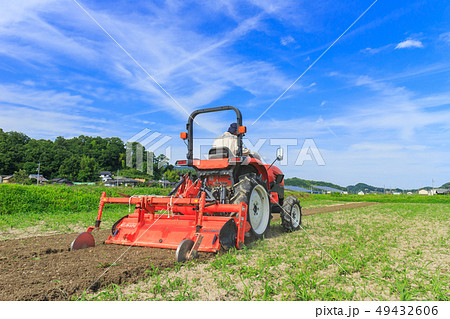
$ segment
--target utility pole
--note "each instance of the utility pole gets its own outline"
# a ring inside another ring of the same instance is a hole
[[[37,175],[37,183],[36,181],[37,185],[36,183],[37,187],[39,185],[40,173],[40,164],[42,163],[39,162],[37,170],[38,174]]]

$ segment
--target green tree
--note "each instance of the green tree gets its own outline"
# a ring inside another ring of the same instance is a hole
[[[11,174],[16,171],[23,168],[23,161],[25,153],[25,146],[30,139],[29,137],[22,133],[16,132],[5,132],[0,128],[0,174]]]
[[[82,182],[90,182],[97,181],[99,178],[98,172],[99,170],[98,164],[96,163],[95,159],[88,157],[84,155],[81,159],[80,164],[80,169],[78,175],[78,180]]]
[[[28,175],[25,170],[21,169],[18,171],[14,172],[13,177],[13,181],[16,183],[25,184],[29,184],[30,179],[29,181]]]
[[[33,139],[20,132],[5,132],[0,128],[0,174],[9,175],[22,169],[29,174],[35,174],[39,163],[41,163],[40,170],[41,174],[49,179],[62,177],[74,180],[86,181],[97,180],[98,170],[114,171],[125,168],[126,153],[123,141],[117,137],[106,138],[98,137],[91,137],[82,135],[69,139],[59,136],[54,141],[41,139]],[[168,168],[167,166],[160,167],[166,156],[160,155],[153,158],[154,179],[160,179],[162,175]],[[147,155],[144,151],[143,168],[143,173],[138,175],[144,178],[151,178],[147,173]],[[135,153],[133,167],[135,167]]]
[[[70,158],[65,158],[59,167],[58,172],[58,176],[62,178],[66,178],[70,180],[76,180],[78,176],[80,169],[80,158],[72,154]]]
[[[167,169],[164,174],[166,180],[167,180],[171,182],[177,182],[180,178],[177,171],[173,170]]]

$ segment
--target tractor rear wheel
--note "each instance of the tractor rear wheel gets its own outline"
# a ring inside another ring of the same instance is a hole
[[[243,174],[239,179],[239,182],[234,185],[234,195],[230,201],[233,204],[239,204],[243,202],[248,205],[247,219],[251,227],[250,234],[257,239],[261,239],[266,235],[269,230],[269,225],[271,217],[270,203],[267,191],[262,179],[254,173]]]
[[[282,225],[285,230],[289,232],[298,230],[300,229],[302,213],[301,212],[301,207],[298,199],[293,196],[289,196],[288,198],[284,200],[284,203],[281,210],[280,215],[282,221]]]

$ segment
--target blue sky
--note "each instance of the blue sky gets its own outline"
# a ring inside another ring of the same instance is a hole
[[[288,146],[287,158],[281,167],[287,176],[328,181],[343,185],[363,182],[377,186],[413,188],[432,184],[439,185],[450,181],[450,5],[444,1],[378,1],[259,119],[261,114],[375,1],[210,1],[200,2],[178,1],[132,1],[34,0],[30,1],[1,1],[0,22],[0,129],[23,132],[33,138],[73,137],[81,134],[95,136],[117,136],[125,140],[145,128],[173,138],[159,150],[162,154],[169,145],[171,149],[171,162],[185,157],[186,148],[178,136],[184,128],[189,113],[197,108],[233,104],[241,109],[248,131],[247,144],[255,145],[264,139],[259,150],[268,163],[273,160],[277,146],[270,139],[296,140],[297,145]],[[197,136],[212,137],[221,134],[232,120],[232,114],[218,114],[198,118]],[[295,165],[305,139],[313,139],[326,165],[318,165],[313,152],[303,165]]]

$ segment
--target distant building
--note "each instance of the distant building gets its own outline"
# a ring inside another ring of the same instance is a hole
[[[449,195],[450,193],[450,188],[448,189],[435,189],[435,194],[438,195]]]
[[[158,181],[161,186],[165,188],[170,186],[176,184],[176,183],[168,181],[169,180],[160,180]]]
[[[285,188],[285,189],[295,191],[309,193],[314,194],[318,194],[322,192],[316,191],[318,190],[307,189],[301,187],[295,186],[286,185]]]
[[[41,183],[45,183],[49,181],[44,177],[45,176],[38,174],[40,175],[36,174],[30,174],[29,177],[29,179],[35,179]]]
[[[425,189],[420,189],[418,192],[419,195],[430,195],[429,191]]]
[[[124,186],[126,187],[131,186],[133,187],[137,185],[138,184],[142,183],[142,182],[138,180],[125,177],[117,176],[119,177],[109,179],[103,183],[106,186],[112,187],[117,186]]]
[[[54,178],[56,179],[52,179],[52,183],[55,184],[59,184],[63,185],[72,186],[74,185],[73,182],[67,179],[61,178]]]
[[[2,183],[11,183],[12,181],[13,175],[9,175],[2,178]]]
[[[362,191],[360,191],[356,194],[360,195],[364,195],[366,194]]]
[[[112,179],[112,173],[109,171],[101,171],[99,172],[98,172],[100,179],[104,182],[108,181],[108,180]]]
[[[312,185],[312,187],[317,189],[321,190],[322,194],[330,194],[335,192],[336,193],[344,193],[341,190],[334,188],[326,186],[322,186]]]

